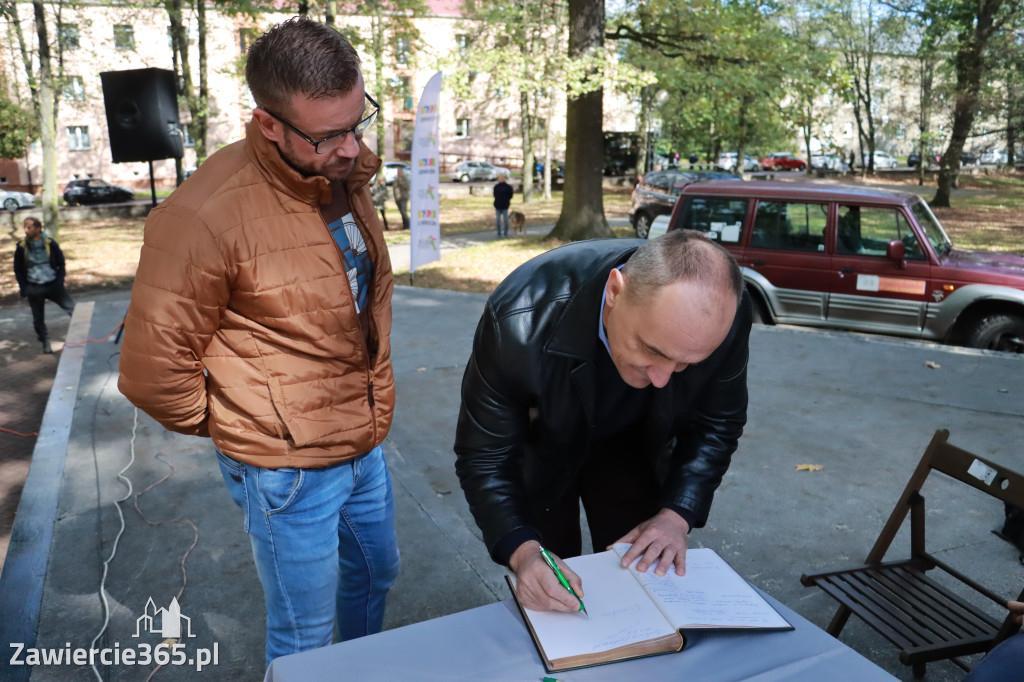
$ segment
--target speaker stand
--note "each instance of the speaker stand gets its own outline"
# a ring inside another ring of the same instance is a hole
[[[156,206],[157,202],[155,191],[155,185],[153,164],[153,160],[148,160],[149,168],[150,183],[151,193],[151,200],[154,207]]]

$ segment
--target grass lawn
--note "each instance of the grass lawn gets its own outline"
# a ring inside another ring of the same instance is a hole
[[[987,250],[1024,254],[1024,174],[963,176],[952,202],[954,208],[934,210],[955,244],[964,249]],[[134,275],[143,231],[142,220],[95,220],[64,223],[59,240],[68,260],[67,286],[73,295],[86,296],[91,291],[129,288]],[[444,259],[417,270],[414,285],[487,293],[511,271],[526,260],[560,244],[536,235],[481,244],[445,254]],[[495,225],[490,193],[441,199],[442,235],[492,231]],[[512,208],[525,212],[528,225],[554,225],[561,211],[562,192],[554,192],[551,199],[537,199],[525,205],[517,194]],[[630,188],[605,188],[604,205],[607,218],[625,217],[629,210]],[[21,213],[0,215],[10,265],[16,241],[22,238]],[[896,179],[867,179],[868,184],[888,186],[917,193],[930,200],[935,186],[918,186],[913,178]],[[19,302],[17,286],[8,264],[8,276],[0,279],[0,306]],[[408,231],[390,231],[384,236],[390,244],[408,244]],[[387,214],[392,226],[399,215],[393,203],[388,203]],[[632,230],[627,227],[614,230],[618,237],[632,236]],[[407,273],[396,272],[398,283],[408,283]]]

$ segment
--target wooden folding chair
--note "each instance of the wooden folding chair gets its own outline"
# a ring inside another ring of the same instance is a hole
[[[849,568],[802,575],[801,581],[804,586],[818,586],[841,604],[826,631],[837,638],[851,614],[855,614],[900,649],[900,661],[911,666],[914,677],[923,677],[926,662],[949,659],[962,668],[969,669],[955,657],[985,652],[1018,628],[1008,614],[1002,624],[925,574],[936,567],[980,595],[1005,607],[1006,600],[927,552],[925,545],[925,508],[921,488],[934,470],[1006,502],[1024,507],[1024,476],[947,443],[949,431],[939,430],[935,434],[863,565]],[[909,511],[910,517],[910,557],[906,560],[886,562],[882,561]]]

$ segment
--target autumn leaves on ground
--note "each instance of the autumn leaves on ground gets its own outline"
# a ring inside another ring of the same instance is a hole
[[[963,176],[960,182],[961,194],[954,196],[953,207],[934,211],[958,248],[1024,253],[1024,175],[1019,173],[1008,176]],[[67,286],[74,296],[87,296],[90,292],[129,288],[135,273],[143,231],[143,220],[94,220],[64,223],[58,236],[68,261]],[[445,255],[443,259],[416,270],[414,284],[418,286],[487,293],[519,264],[560,244],[557,240],[532,235],[471,246]],[[494,214],[489,193],[441,199],[442,239],[447,235],[494,230]],[[517,194],[513,207],[526,213],[527,225],[552,225],[559,218],[562,194],[556,191],[551,199],[537,199],[525,205]],[[624,218],[628,213],[630,197],[629,188],[606,188],[604,198],[605,216]],[[0,216],[9,259],[17,240],[23,236],[21,224],[25,211]],[[916,192],[929,199],[935,191],[930,186],[918,187],[914,180],[869,179],[865,183]],[[0,278],[0,305],[11,305],[18,300],[17,286],[10,269],[8,277]],[[408,242],[408,232],[392,231],[385,235],[389,242]],[[631,228],[616,228],[616,237],[632,236]],[[397,283],[408,284],[408,273],[397,272]],[[394,205],[388,204],[389,219],[399,217]],[[859,178],[845,178],[843,182],[860,182]]]

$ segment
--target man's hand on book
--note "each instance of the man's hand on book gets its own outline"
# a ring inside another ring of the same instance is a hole
[[[662,509],[658,514],[637,526],[615,542],[633,544],[622,558],[621,565],[625,568],[640,556],[637,571],[644,572],[651,566],[656,564],[655,574],[664,576],[674,563],[676,575],[685,576],[685,559],[687,547],[687,534],[690,529],[688,523],[677,513],[668,509]]]
[[[539,543],[535,541],[528,541],[517,548],[510,558],[509,565],[517,577],[516,590],[521,606],[538,611],[551,611],[576,612],[580,610],[580,601],[561,585],[554,573],[541,556]],[[557,556],[552,555],[559,567],[577,595],[583,598],[582,580]]]

